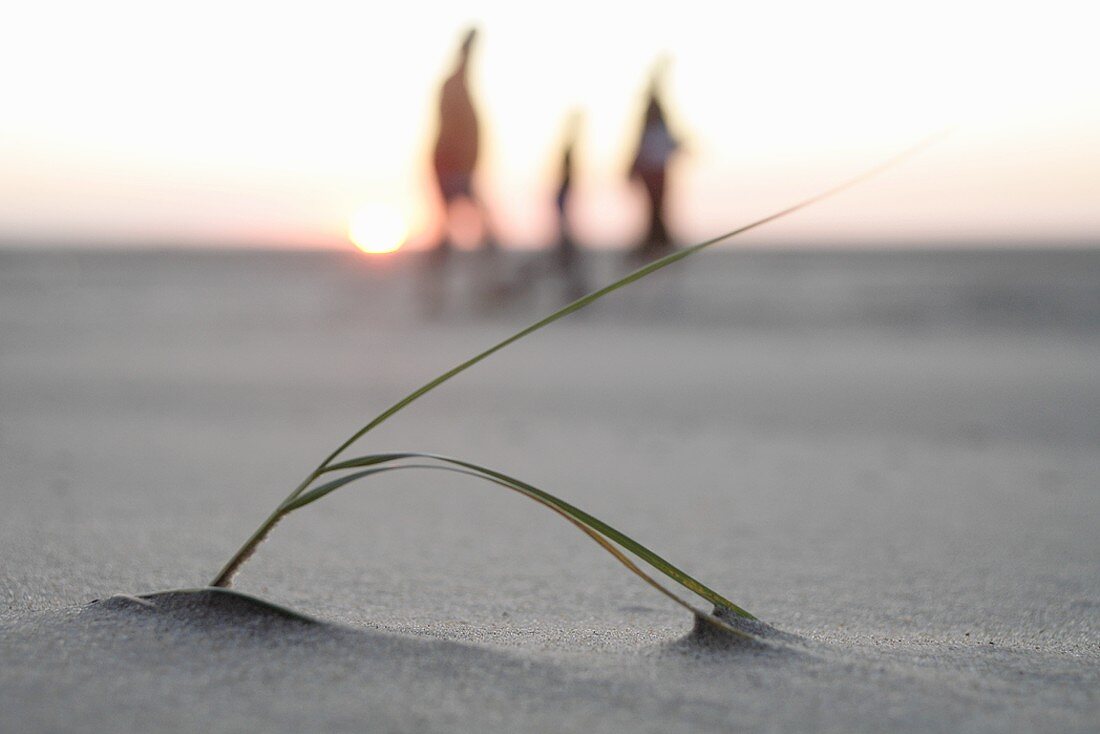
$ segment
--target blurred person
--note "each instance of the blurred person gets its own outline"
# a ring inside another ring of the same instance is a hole
[[[570,199],[574,172],[574,153],[582,116],[578,110],[567,116],[558,166],[558,184],[554,201],[557,214],[557,226],[556,241],[549,252],[544,251],[530,257],[519,266],[510,282],[501,283],[493,295],[498,304],[508,303],[514,304],[523,299],[533,298],[539,280],[545,277],[559,276],[563,279],[565,299],[569,301],[575,300],[586,293],[585,281],[581,268],[581,253],[572,235],[567,208]]]
[[[584,294],[587,289],[582,269],[581,254],[573,234],[567,211],[567,205],[570,198],[574,171],[574,153],[582,119],[582,112],[575,110],[570,115],[566,123],[559,173],[559,185],[555,201],[558,214],[558,239],[554,255],[556,264],[565,282],[565,295],[568,300],[574,300]]]
[[[667,59],[661,59],[655,65],[649,80],[646,105],[635,155],[629,170],[629,180],[640,182],[644,189],[648,206],[648,222],[647,231],[643,238],[630,252],[630,259],[644,261],[655,260],[673,251],[674,246],[665,223],[665,196],[667,167],[681,146],[679,141],[669,128],[661,102],[663,77],[667,66]]]
[[[478,116],[471,97],[468,83],[470,59],[478,34],[477,28],[470,28],[463,36],[454,68],[444,81],[439,91],[437,135],[432,157],[433,174],[443,205],[443,219],[440,238],[428,253],[424,292],[424,299],[427,315],[436,317],[442,313],[448,284],[445,272],[453,249],[452,236],[465,222],[463,216],[475,215],[482,252],[491,254],[496,250],[487,209],[475,190],[473,179],[478,160],[480,137]],[[487,267],[478,275],[487,282],[493,279],[492,267]],[[483,282],[479,287],[483,290],[487,287]]]
[[[455,68],[443,83],[439,96],[439,110],[438,133],[433,155],[433,169],[444,207],[444,230],[441,238],[435,247],[435,259],[444,260],[452,247],[451,236],[457,205],[465,203],[476,212],[483,250],[492,250],[495,246],[489,224],[488,210],[474,189],[473,178],[479,155],[479,120],[469,92],[468,77],[469,59],[478,35],[476,28],[471,28],[466,33],[461,44]]]

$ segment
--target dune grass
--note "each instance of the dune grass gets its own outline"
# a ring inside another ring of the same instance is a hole
[[[228,588],[234,576],[282,518],[360,479],[395,470],[442,470],[474,477],[516,492],[537,502],[571,522],[625,566],[659,591],[715,627],[740,636],[752,636],[718,616],[755,620],[753,615],[620,531],[558,497],[496,470],[457,459],[419,452],[402,452],[375,454],[337,461],[340,456],[362,437],[410,404],[459,374],[513,343],[648,275],[714,245],[789,215],[849,188],[895,165],[946,134],[941,132],[928,137],[890,159],[848,180],[782,210],[703,242],[677,251],[643,266],[614,282],[574,301],[441,374],[392,405],[353,434],[324,459],[275,509],[229,560],[209,585]],[[714,605],[714,613],[705,611],[674,593],[640,568],[626,553],[626,551],[676,583]],[[349,472],[320,484],[314,482],[337,472]]]

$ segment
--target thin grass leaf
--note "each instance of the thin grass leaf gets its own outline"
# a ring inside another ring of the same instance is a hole
[[[891,158],[841,183],[777,212],[700,243],[674,252],[637,269],[620,279],[580,298],[499,342],[491,347],[438,376],[400,400],[353,434],[324,460],[319,468],[323,469],[361,437],[422,396],[495,353],[554,322],[648,275],[716,244],[787,216],[837,194],[887,170],[948,133],[940,130]]]
[[[366,456],[337,463],[327,468],[326,472],[344,470],[404,459],[428,459],[473,471],[485,477],[504,482],[541,503],[555,508],[572,519],[612,540],[679,584],[714,604],[746,619],[757,619],[753,615],[620,531],[577,507],[553,495],[523,481],[492,469],[469,462],[440,455],[422,452],[405,452]],[[305,492],[294,501],[295,509],[316,500],[348,482],[332,487],[334,481]]]
[[[513,343],[633,282],[711,246],[789,215],[839,193],[890,168],[921,150],[947,134],[949,130],[928,136],[899,154],[839,184],[777,212],[698,244],[672,253],[638,269],[611,284],[578,299],[443,373],[395,403],[353,434],[324,459],[283,501],[252,534],[223,567],[211,583],[215,587],[229,587],[237,571],[251,556],[287,511],[283,509],[309,488],[312,483],[327,470],[335,459],[360,438],[419,398],[471,367]],[[684,575],[688,583],[699,583]]]
[[[281,509],[283,516],[315,501],[348,484],[364,477],[398,469],[403,467],[387,466],[389,467],[379,467],[349,474],[313,488],[289,502],[282,505]],[[389,459],[380,459],[371,463],[376,464]]]
[[[380,467],[350,474],[305,492],[283,508],[287,514],[314,502],[342,487],[366,476],[391,471],[410,469],[426,469],[452,472],[484,480],[523,495],[558,514],[583,532],[628,569],[664,595],[689,611],[698,618],[722,630],[747,639],[756,639],[753,635],[735,627],[714,614],[694,605],[670,590],[643,570],[595,529],[562,507],[545,498],[556,499],[549,494],[501,474],[453,466],[430,464],[405,464],[401,465]],[[749,619],[756,619],[733,605],[731,611]],[[362,458],[377,464],[377,456]],[[411,453],[407,457],[419,456]],[[568,503],[560,502],[568,508]],[[427,458],[438,458],[423,455]]]

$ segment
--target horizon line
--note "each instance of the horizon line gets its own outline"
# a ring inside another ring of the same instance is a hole
[[[971,236],[926,238],[870,237],[796,238],[757,240],[747,238],[738,244],[715,247],[721,251],[849,251],[871,252],[911,251],[1082,250],[1100,249],[1100,235],[1070,237],[1015,237]],[[28,239],[0,237],[0,251],[27,253],[37,252],[112,253],[227,253],[347,254],[368,259],[385,259],[429,253],[427,248],[402,248],[394,252],[379,254],[363,253],[352,244],[340,245],[321,243],[311,246],[292,243],[255,242],[226,240],[205,242],[156,240],[143,241],[122,241],[106,239],[82,241],[71,238]],[[504,245],[500,248],[503,255],[531,255],[554,251],[553,243],[541,246]],[[629,252],[629,242],[616,245],[579,246],[583,252],[593,254],[613,254]],[[457,254],[476,254],[478,250],[458,250]],[[692,242],[677,245],[681,248],[691,247]]]

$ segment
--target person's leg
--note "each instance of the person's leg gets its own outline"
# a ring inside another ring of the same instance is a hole
[[[421,291],[425,316],[432,318],[440,316],[445,309],[447,285],[447,272],[453,249],[450,234],[452,222],[452,209],[454,197],[453,184],[446,174],[436,169],[436,179],[442,202],[442,220],[438,240],[427,250],[423,264],[423,274],[421,280]]]
[[[493,224],[492,218],[488,209],[481,198],[471,193],[470,200],[474,206],[478,216],[482,233],[481,242],[481,248],[483,252],[490,253],[494,253],[499,251],[500,246],[496,236],[496,230]]]
[[[648,238],[653,248],[658,250],[667,248],[671,244],[664,218],[665,196],[665,174],[663,170],[648,172],[645,177],[651,205],[651,213],[649,233]]]
[[[666,254],[671,248],[671,241],[664,220],[665,184],[665,173],[663,169],[643,171],[640,176],[644,187],[649,206],[648,228],[644,237],[631,253],[634,258],[644,261],[655,259]]]

